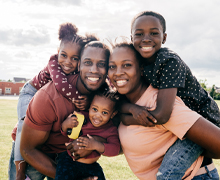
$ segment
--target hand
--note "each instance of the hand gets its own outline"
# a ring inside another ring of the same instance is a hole
[[[96,176],[92,177],[90,177],[82,179],[83,180],[98,180],[98,177]]]
[[[81,95],[83,96],[79,96],[78,99],[79,100],[75,100],[75,99],[72,101],[73,105],[74,103],[76,107],[80,110],[84,110],[88,109],[89,105],[89,100],[86,95]]]
[[[79,137],[77,140],[77,144],[79,147],[79,149],[94,150],[95,150],[95,149],[97,142],[93,137],[88,134],[87,133],[87,137]]]
[[[69,128],[72,129],[73,127],[77,127],[78,125],[77,117],[75,116],[72,115],[74,114],[70,114],[67,118],[62,124],[62,130],[63,132],[67,132],[68,127]]]
[[[149,113],[148,108],[136,105],[134,105],[131,110],[131,112],[133,116],[133,117],[139,124],[143,126],[150,127],[151,127],[156,125],[153,123],[157,123],[157,120]]]
[[[79,145],[78,147],[77,142],[76,140],[73,141],[69,143],[65,143],[66,147],[67,145],[67,150],[68,150],[72,153],[70,154],[74,153],[75,160],[79,159],[80,158],[84,157],[88,155],[93,151],[91,150],[79,149]]]

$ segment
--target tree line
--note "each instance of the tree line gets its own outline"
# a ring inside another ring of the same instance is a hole
[[[207,80],[206,79],[204,80],[199,80],[200,85],[207,91],[212,98],[216,100],[220,100],[220,93],[217,93],[216,90],[216,86],[214,85],[211,86],[213,87],[209,88],[207,86]]]

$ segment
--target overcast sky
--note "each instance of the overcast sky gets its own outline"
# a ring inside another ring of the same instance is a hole
[[[103,40],[108,39],[113,40],[117,37],[122,36],[130,37],[130,27],[131,21],[136,14],[142,11],[149,10],[158,12],[165,17],[167,24],[167,40],[164,46],[168,47],[180,55],[180,56],[188,65],[198,80],[207,80],[208,86],[216,85],[220,87],[220,0],[163,0],[115,0],[8,0],[6,1],[1,1],[0,22],[0,79],[4,80],[13,79],[13,77],[19,77],[32,78],[46,65],[51,55],[57,53],[57,49],[59,45],[58,36],[59,25],[65,22],[70,22],[75,24],[79,29],[79,33],[83,35],[87,32],[91,33],[95,33]]]

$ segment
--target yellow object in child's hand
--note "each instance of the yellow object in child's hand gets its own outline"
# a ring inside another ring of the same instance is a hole
[[[84,115],[78,112],[73,111],[75,112],[73,113],[77,116],[78,126],[77,127],[73,127],[72,130],[71,134],[67,136],[72,139],[77,139],[81,130],[84,120]]]

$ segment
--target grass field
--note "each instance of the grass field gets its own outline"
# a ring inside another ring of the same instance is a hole
[[[1,126],[0,127],[1,131],[0,138],[0,179],[3,180],[7,180],[8,178],[7,169],[8,171],[8,164],[11,151],[11,143],[12,141],[11,136],[11,132],[14,126],[17,122],[17,114],[16,112],[17,100],[1,100],[0,98],[0,122]],[[101,157],[99,161],[104,170],[105,175],[108,180],[133,180],[137,179],[133,174],[129,168],[124,156],[122,155],[118,155],[120,156],[110,158],[108,157]],[[214,160],[216,166],[219,172],[220,172],[220,161],[218,160]],[[220,101],[216,101],[218,104],[220,108]]]

